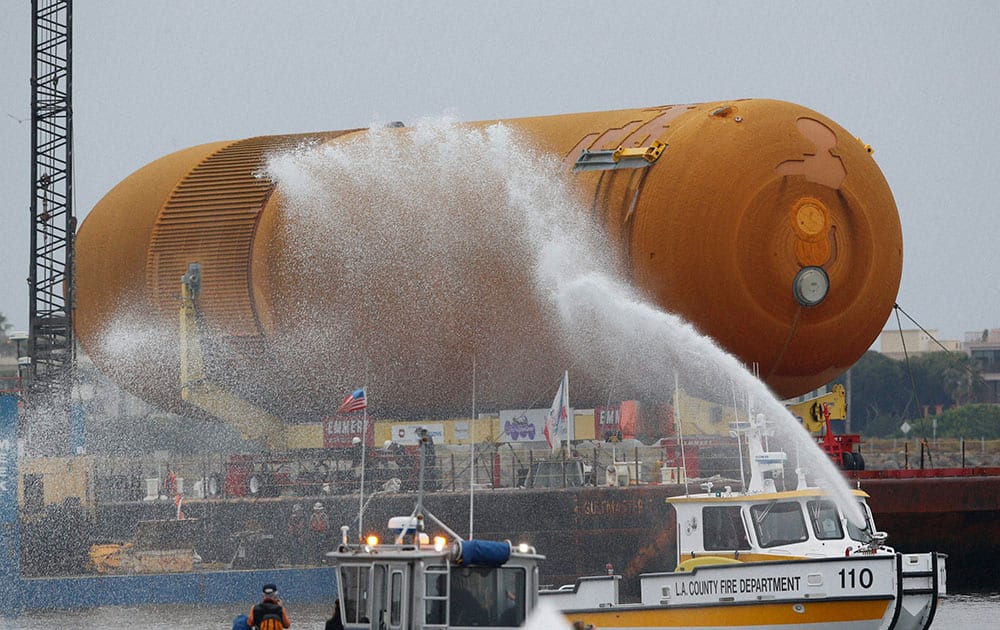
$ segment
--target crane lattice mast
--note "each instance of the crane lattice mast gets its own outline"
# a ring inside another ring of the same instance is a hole
[[[33,0],[32,127],[32,202],[31,259],[29,277],[29,333],[28,354],[31,358],[29,391],[44,387],[52,397],[56,407],[68,407],[74,354],[72,318],[74,301],[73,274],[73,242],[76,225],[72,197],[72,5],[71,0]]]

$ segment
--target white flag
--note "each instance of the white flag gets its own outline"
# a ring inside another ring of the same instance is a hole
[[[568,430],[569,422],[568,415],[569,411],[568,400],[568,371],[564,373],[554,399],[546,418],[544,434],[553,453],[557,453],[564,439],[567,443],[569,439]]]

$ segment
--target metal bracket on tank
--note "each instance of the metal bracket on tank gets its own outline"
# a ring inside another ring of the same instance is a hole
[[[649,147],[629,148],[619,147],[613,150],[592,151],[583,149],[573,168],[573,172],[596,170],[610,170],[628,168],[643,168],[655,163],[668,145],[658,141],[654,141]]]

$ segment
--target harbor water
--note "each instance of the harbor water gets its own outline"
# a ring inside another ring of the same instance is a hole
[[[6,630],[43,630],[78,627],[97,627],[116,630],[173,630],[179,626],[192,630],[229,630],[236,615],[244,611],[230,607],[214,606],[154,606],[141,608],[119,607],[108,607],[85,611],[35,612],[4,621],[3,626]],[[932,628],[947,630],[963,627],[981,628],[994,627],[1000,616],[1000,593],[969,593],[950,595],[940,601]],[[298,606],[288,603],[293,628],[297,630],[321,630],[330,612],[329,607],[312,604]],[[247,612],[252,603],[249,599],[246,606]]]

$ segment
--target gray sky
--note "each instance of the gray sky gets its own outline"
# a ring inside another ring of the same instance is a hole
[[[174,0],[170,2],[85,0],[74,7],[75,203],[80,220],[122,178],[154,159],[194,144],[266,134],[342,129],[395,120],[409,121],[446,114],[467,121],[754,97],[790,100],[825,114],[874,147],[876,159],[895,194],[904,234],[904,269],[897,303],[924,327],[939,329],[943,338],[962,338],[965,332],[1000,327],[1000,214],[995,207],[1000,161],[1000,49],[1000,3],[993,1],[939,2],[614,2],[589,0],[532,2],[323,2]],[[0,293],[0,310],[17,329],[27,329],[30,219],[30,145],[31,3],[27,0],[0,0]]]

